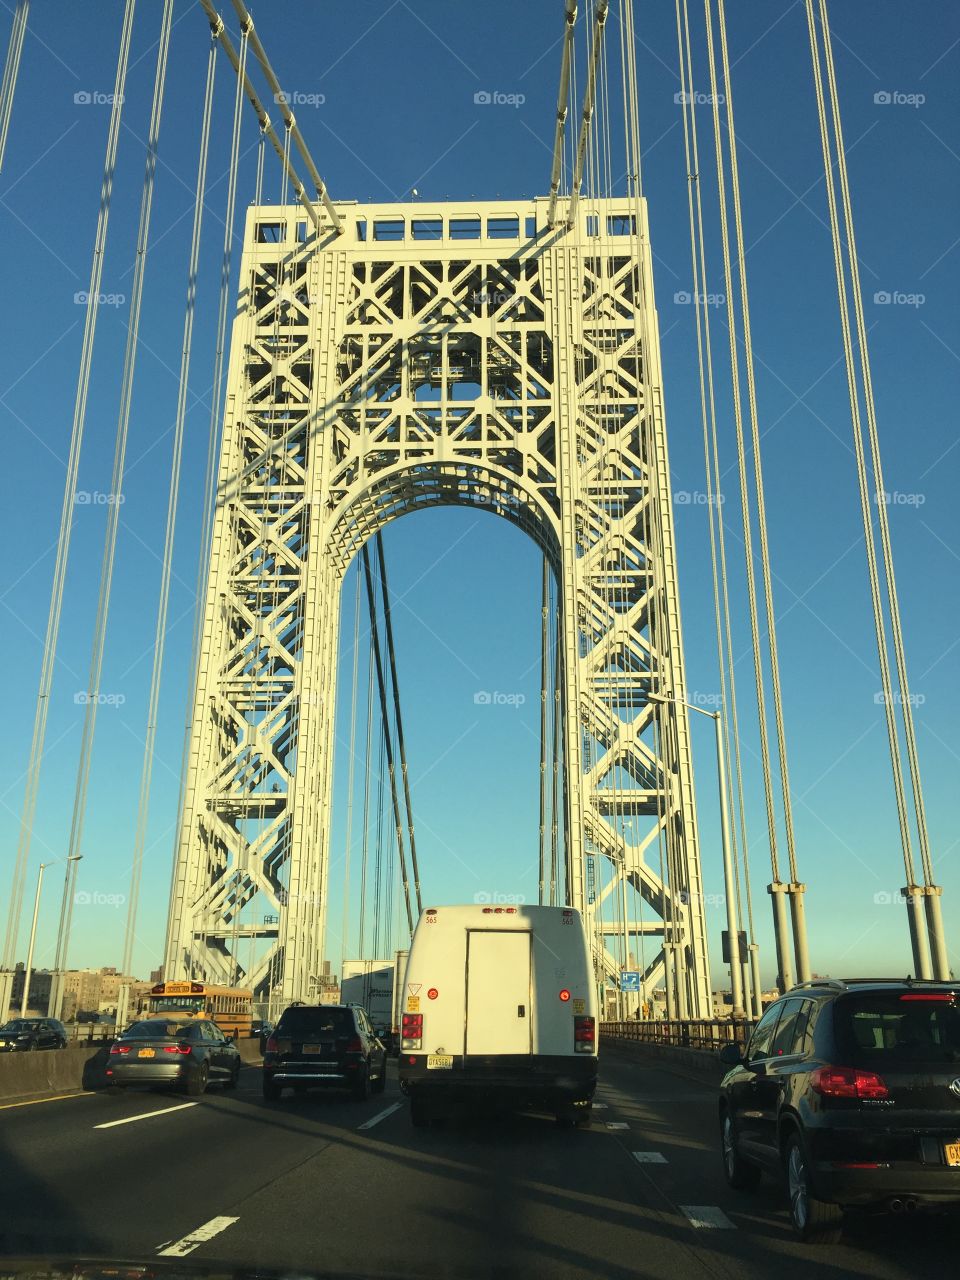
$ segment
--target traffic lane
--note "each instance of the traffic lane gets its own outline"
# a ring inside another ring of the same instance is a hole
[[[406,1102],[369,1132],[338,1133],[318,1156],[251,1196],[221,1209],[239,1220],[193,1256],[226,1264],[248,1261],[260,1266],[412,1276],[528,1275],[575,1280],[600,1274],[618,1279],[639,1276],[735,1277],[736,1267],[713,1267],[679,1213],[641,1176],[637,1165],[605,1127],[592,1131],[560,1130],[551,1116],[532,1114],[497,1116],[475,1111],[440,1128],[413,1129]],[[392,1087],[384,1100],[387,1106],[395,1099]]]
[[[744,1275],[766,1278],[774,1268],[780,1277],[808,1277],[812,1261],[839,1276],[877,1277],[881,1280],[913,1280],[917,1277],[941,1277],[954,1271],[959,1216],[955,1214],[918,1215],[914,1218],[862,1213],[849,1213],[842,1246],[834,1250],[801,1244],[794,1236],[787,1214],[785,1188],[765,1176],[756,1192],[734,1191],[726,1183],[719,1152],[717,1089],[610,1054],[604,1056],[599,1095],[611,1108],[600,1114],[629,1124],[629,1130],[618,1131],[620,1143],[629,1151],[660,1152],[667,1164],[643,1164],[644,1175],[677,1205],[717,1205],[737,1229],[718,1233],[713,1249],[739,1257]]]
[[[236,1092],[212,1088],[200,1099],[187,1099],[175,1093],[132,1090],[118,1096],[104,1094],[3,1113],[17,1119],[0,1127],[0,1241],[4,1253],[87,1251],[98,1254],[152,1257],[160,1245],[178,1238],[221,1212],[223,1203],[241,1199],[315,1155],[338,1130],[351,1131],[384,1108],[381,1095],[363,1103],[332,1093],[270,1105],[261,1098],[259,1069],[244,1069]]]

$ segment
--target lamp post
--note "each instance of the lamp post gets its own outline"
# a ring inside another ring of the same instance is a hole
[[[65,936],[70,892],[73,880],[74,865],[82,859],[83,854],[70,854],[66,859],[66,870],[58,929],[54,978],[52,982],[47,1015],[58,1019],[62,1010],[62,991],[66,959],[66,941]]]
[[[736,899],[731,850],[730,830],[723,745],[722,718],[720,711],[712,712],[680,699],[650,692],[648,701],[659,703],[676,703],[714,720],[716,744],[723,863],[728,933],[732,1005],[732,1017],[744,1017],[743,998],[743,985],[740,950],[735,904]]]
[[[41,863],[39,869],[26,966],[25,971],[20,1013],[22,1018],[26,1016],[28,1007],[28,999],[34,952],[40,900],[44,871],[50,863]]]

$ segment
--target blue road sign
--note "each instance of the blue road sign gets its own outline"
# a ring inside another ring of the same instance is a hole
[[[640,991],[640,975],[639,971],[621,971],[620,978],[620,989],[623,991]]]

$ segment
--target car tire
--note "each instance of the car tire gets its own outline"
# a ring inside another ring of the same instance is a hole
[[[795,1233],[803,1242],[813,1244],[837,1244],[841,1238],[843,1222],[843,1209],[838,1205],[820,1200],[813,1193],[807,1156],[801,1139],[798,1134],[792,1134],[788,1140],[785,1152],[785,1164],[790,1218]]]
[[[422,1128],[426,1127],[430,1124],[431,1116],[431,1109],[424,1099],[413,1095],[410,1100],[410,1117],[412,1125],[417,1128]]]
[[[737,1132],[733,1117],[725,1111],[721,1119],[721,1156],[728,1185],[735,1190],[754,1190],[759,1184],[761,1177],[761,1171],[759,1167],[747,1161],[741,1156],[737,1144]]]
[[[27,1047],[29,1052],[39,1051],[39,1046],[37,1042],[31,1042]]]
[[[566,1109],[556,1111],[555,1115],[557,1127],[561,1129],[571,1129],[575,1126],[576,1118],[572,1110]]]
[[[264,1079],[262,1085],[262,1095],[265,1101],[275,1101],[279,1100],[282,1094],[282,1086],[271,1080]]]
[[[197,1072],[187,1078],[186,1085],[186,1090],[187,1095],[193,1097],[202,1096],[206,1089],[209,1077],[209,1071],[206,1063],[202,1063]]]
[[[368,1098],[370,1091],[369,1066],[362,1073],[357,1082],[353,1085],[352,1092],[352,1096],[355,1101],[364,1101]]]
[[[579,1129],[588,1129],[592,1127],[592,1104],[584,1108],[583,1107],[577,1108],[574,1120],[575,1126]]]
[[[377,1078],[372,1085],[372,1092],[380,1094],[384,1092],[386,1085],[386,1054],[380,1068],[380,1072]]]
[[[223,1084],[225,1089],[233,1090],[237,1088],[239,1080],[240,1066],[238,1063]]]

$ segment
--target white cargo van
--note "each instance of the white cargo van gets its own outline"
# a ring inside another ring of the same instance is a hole
[[[513,1106],[537,1106],[555,1113],[559,1123],[587,1125],[597,1076],[596,995],[583,926],[578,912],[566,907],[457,905],[425,909],[414,933],[404,979],[399,1066],[400,1086],[410,1099],[412,1123],[421,1126],[453,1104],[481,1096]]]

